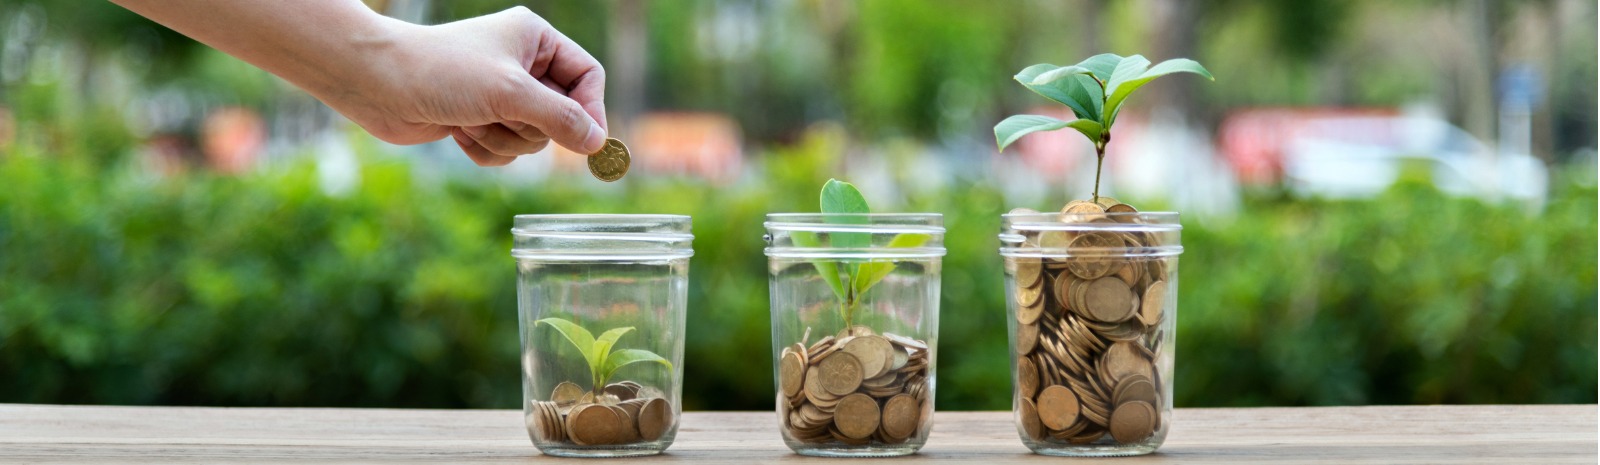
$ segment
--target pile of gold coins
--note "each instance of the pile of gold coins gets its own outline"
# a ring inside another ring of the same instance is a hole
[[[568,443],[583,446],[615,445],[654,441],[660,438],[671,426],[674,410],[660,391],[631,381],[609,384],[598,395],[570,382],[563,382],[554,388],[549,401],[534,401],[530,422],[542,441]]]
[[[1163,335],[1160,330],[1167,302],[1167,263],[1161,259],[1119,257],[1108,251],[1157,246],[1154,235],[1118,229],[1114,223],[1135,221],[1133,215],[1105,215],[1109,213],[1136,213],[1137,209],[1103,196],[1099,202],[1075,201],[1062,208],[1062,221],[1107,224],[1066,230],[1043,230],[1028,234],[1026,247],[1066,250],[1064,254],[1046,250],[1047,258],[1007,257],[1007,271],[1014,274],[1017,328],[1015,342],[1017,412],[1023,433],[1034,441],[1092,444],[1108,435],[1118,444],[1140,443],[1151,437],[1162,425],[1161,381],[1155,362]],[[1020,208],[1012,214],[1038,213]]]
[[[834,336],[827,336],[807,347],[808,334],[802,341],[784,349],[779,362],[780,405],[787,434],[796,440],[811,443],[837,442],[854,446],[901,443],[917,434],[932,417],[928,388],[929,352],[926,342],[888,333],[880,335],[865,326],[855,326]]]

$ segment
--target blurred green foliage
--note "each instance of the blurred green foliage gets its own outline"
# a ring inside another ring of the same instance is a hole
[[[0,153],[0,340],[0,402],[510,408],[520,399],[514,277],[508,232],[513,214],[533,212],[648,212],[692,214],[697,248],[692,264],[684,405],[692,409],[766,409],[771,398],[771,365],[761,220],[767,212],[815,210],[814,187],[836,173],[839,137],[823,131],[767,154],[759,182],[719,188],[688,180],[643,177],[594,193],[560,177],[538,187],[423,181],[405,164],[357,141],[364,162],[359,187],[337,196],[324,194],[309,163],[234,178],[194,173],[166,178],[19,145]],[[1252,200],[1238,219],[1186,223],[1181,280],[1175,401],[1180,406],[1399,403],[1591,403],[1596,401],[1596,190],[1562,181],[1542,214],[1445,197],[1426,187],[1405,185],[1369,201]],[[1010,207],[990,185],[959,184],[901,199],[902,211],[943,212],[948,227],[938,368],[938,402],[943,409],[1006,409],[1009,389],[997,216]]]

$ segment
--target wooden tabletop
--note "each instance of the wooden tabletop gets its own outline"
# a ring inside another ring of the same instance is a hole
[[[399,462],[597,463],[586,459],[561,459],[540,455],[527,438],[518,410],[432,410],[69,406],[0,404],[0,462],[54,463]],[[1121,464],[1170,463],[1593,463],[1597,462],[1597,407],[1593,405],[1531,406],[1398,406],[1299,408],[1179,409],[1173,415],[1173,429],[1165,445],[1153,455],[1108,460]],[[695,463],[840,462],[793,455],[779,440],[775,415],[770,412],[692,412],[684,415],[679,436],[666,453],[644,461]],[[932,436],[920,453],[901,460],[984,463],[1063,462],[1072,460],[1032,455],[1019,442],[1008,412],[937,412]]]

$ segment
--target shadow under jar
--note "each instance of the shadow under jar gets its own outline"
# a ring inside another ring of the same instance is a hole
[[[1182,251],[1177,213],[1003,214],[1001,234],[1012,360],[1014,417],[1022,442],[1038,454],[1066,456],[1119,456],[1151,453],[1162,444],[1170,426],[1178,256]]]
[[[658,454],[674,440],[679,418],[689,258],[693,255],[690,217],[672,215],[520,215],[515,218],[513,255],[518,265],[518,301],[521,342],[525,423],[532,442],[544,453],[557,456],[611,457]]]
[[[780,430],[787,447],[802,455],[846,457],[896,456],[914,453],[926,443],[934,408],[934,372],[944,228],[939,214],[769,214],[766,221],[772,330]]]

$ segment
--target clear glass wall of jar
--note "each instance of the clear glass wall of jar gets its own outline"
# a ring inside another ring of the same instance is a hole
[[[939,214],[769,214],[766,221],[772,330],[777,391],[775,395],[782,437],[790,448],[803,455],[854,457],[907,455],[921,448],[930,432],[933,409],[943,233],[942,218]]]
[[[1113,456],[1147,454],[1160,447],[1170,427],[1178,256],[1182,251],[1177,213],[1004,214],[1001,235],[1012,359],[1014,415],[1019,436],[1027,447],[1040,454],[1070,456]]]
[[[624,456],[656,454],[666,449],[675,437],[679,418],[689,260],[693,253],[690,217],[670,215],[520,215],[515,218],[513,255],[518,266],[518,302],[521,339],[525,422],[532,442],[545,454],[560,456]]]

